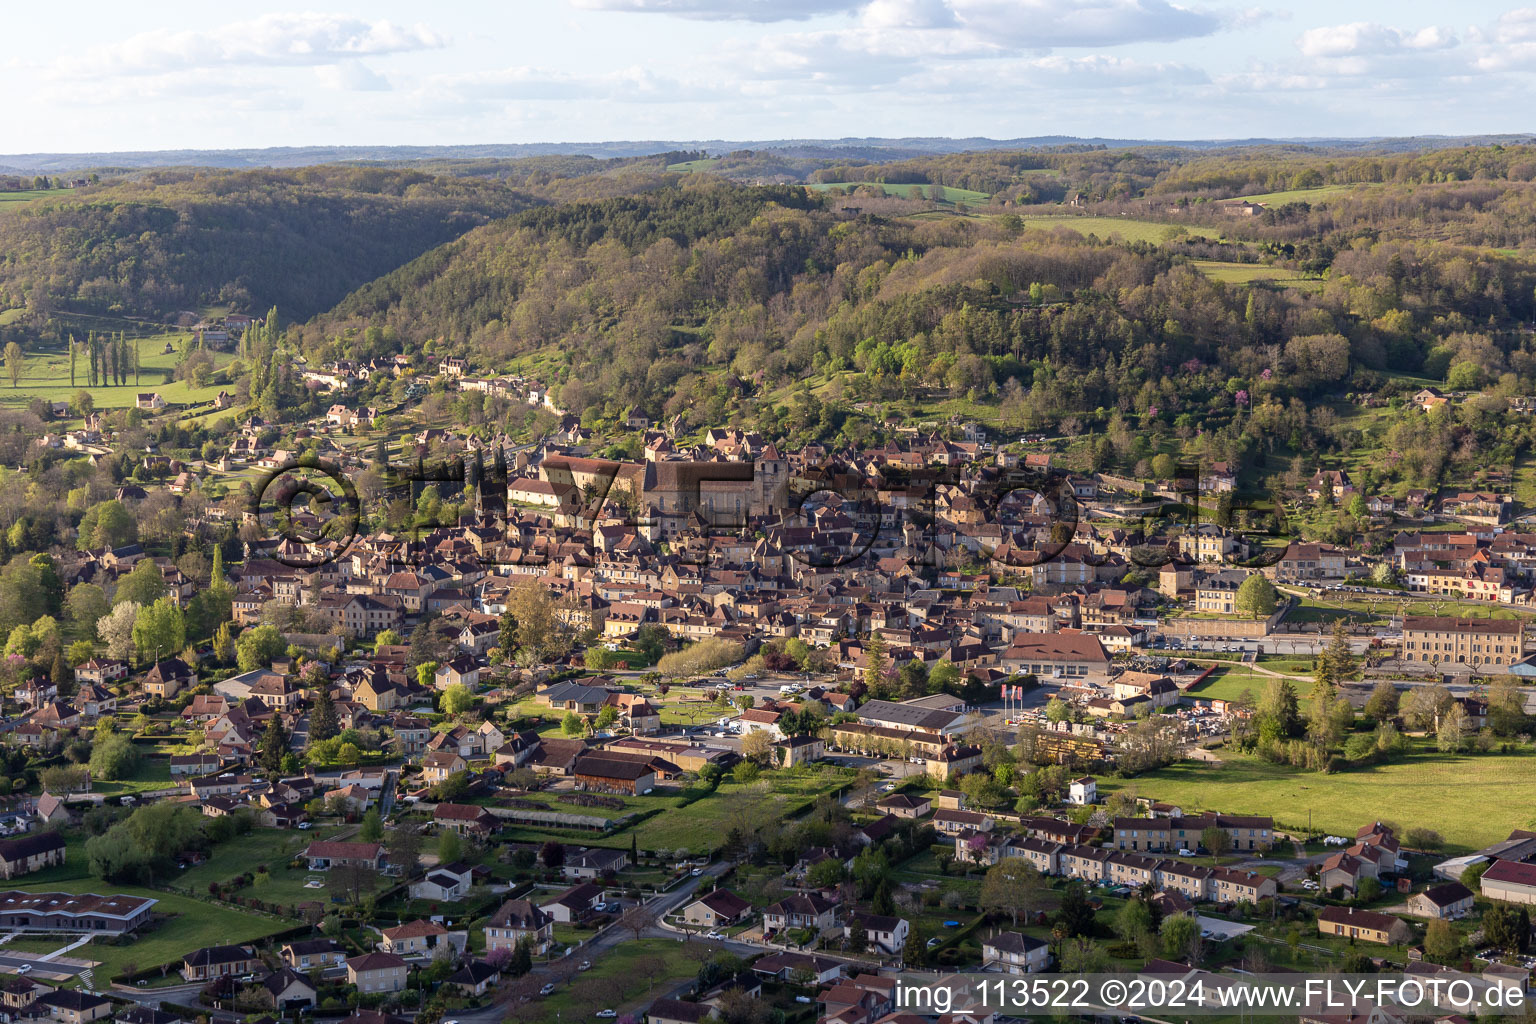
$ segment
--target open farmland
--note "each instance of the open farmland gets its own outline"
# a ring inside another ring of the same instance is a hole
[[[1048,216],[1025,216],[1024,221],[1026,227],[1048,230],[1063,226],[1086,236],[1092,234],[1104,239],[1117,236],[1128,242],[1160,243],[1176,235],[1180,229],[1176,226],[1149,221],[1117,217],[1093,216],[1052,215]]]
[[[841,189],[865,187],[880,188],[889,196],[901,198],[912,198],[914,189],[921,190],[922,198],[944,203],[984,204],[991,198],[987,193],[972,190],[939,185],[921,184],[891,184],[874,182],[809,183],[808,188],[824,192],[834,188]]]
[[[1369,184],[1339,184],[1307,189],[1295,189],[1243,196],[1238,200],[1269,205],[1280,205],[1297,202],[1315,203],[1360,189],[1376,187]]]
[[[36,199],[54,197],[67,194],[71,189],[32,189],[15,191],[0,191],[0,213],[21,208],[25,204]]]

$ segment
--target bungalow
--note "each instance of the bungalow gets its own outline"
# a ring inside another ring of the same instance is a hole
[[[499,970],[482,960],[472,960],[447,978],[445,983],[457,990],[460,994],[470,996],[481,996],[492,986],[499,982],[501,976]]]
[[[347,957],[346,951],[333,939],[322,938],[288,943],[282,946],[279,953],[284,964],[299,970],[307,971],[312,968],[338,966],[344,963]]]
[[[1353,907],[1325,907],[1316,914],[1319,934],[1338,936],[1385,945],[1401,945],[1413,940],[1413,932],[1407,924],[1393,915],[1358,909]]]
[[[316,841],[310,843],[302,855],[309,863],[309,869],[313,871],[326,871],[333,867],[359,865],[378,870],[384,865],[384,848],[379,843],[338,841]]]
[[[58,832],[50,831],[31,834],[8,840],[0,840],[0,880],[11,880],[51,866],[65,864],[65,842]]]
[[[261,959],[249,948],[242,946],[215,946],[198,950],[185,956],[180,974],[189,982],[205,981],[226,975],[240,976],[252,973],[262,968]]]
[[[590,848],[572,854],[568,854],[562,866],[562,873],[565,878],[575,880],[594,880],[623,870],[629,863],[628,851],[620,849]]]
[[[1427,888],[1422,892],[1410,896],[1407,902],[1408,912],[1414,916],[1449,920],[1464,917],[1472,908],[1475,896],[1471,890],[1459,882],[1448,882]]]
[[[707,1004],[669,998],[657,998],[645,1013],[646,1024],[701,1024],[716,1016],[715,1008]]]
[[[464,835],[483,837],[488,836],[500,826],[500,820],[486,808],[475,805],[438,803],[434,812],[434,822],[438,827],[452,830]]]
[[[157,411],[165,408],[166,402],[159,393],[136,393],[136,409],[150,411]]]
[[[763,977],[785,980],[795,976],[809,977],[813,984],[820,986],[833,982],[842,976],[843,962],[809,954],[785,951],[770,953],[757,959],[752,966],[753,971]]]
[[[931,807],[931,801],[927,796],[896,793],[881,799],[876,804],[877,809],[900,818],[914,819],[929,814]]]
[[[752,903],[726,889],[718,888],[684,907],[683,917],[689,924],[710,928],[715,928],[736,923],[752,911]]]
[[[109,1017],[113,1010],[113,1003],[106,997],[89,992],[62,989],[53,991],[35,1000],[32,1011],[45,1011],[51,1019],[62,1024],[83,1024]]]
[[[403,958],[392,953],[376,951],[347,959],[347,981],[356,987],[360,994],[383,992],[397,992],[405,989],[408,973],[408,964]]]
[[[572,924],[584,920],[593,913],[594,904],[600,902],[605,888],[598,883],[587,881],[571,887],[543,905],[542,908],[555,923]]]

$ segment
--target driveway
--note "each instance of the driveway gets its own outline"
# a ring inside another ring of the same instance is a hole
[[[1241,924],[1223,919],[1200,915],[1196,918],[1203,932],[1210,931],[1212,939],[1227,939],[1239,936],[1253,930],[1255,926],[1246,924]]]

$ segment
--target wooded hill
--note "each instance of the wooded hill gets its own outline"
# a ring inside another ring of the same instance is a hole
[[[218,303],[254,313],[276,304],[286,313],[305,318],[333,306],[352,290],[476,226],[530,205],[531,197],[494,181],[371,168],[321,167],[287,171],[202,172],[158,171],[130,180],[81,189],[20,204],[0,215],[0,307],[156,316]]]

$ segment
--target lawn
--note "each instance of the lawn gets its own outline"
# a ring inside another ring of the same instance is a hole
[[[141,757],[135,771],[129,778],[115,781],[93,781],[92,792],[109,796],[117,796],[141,792],[168,789],[174,785],[170,773],[170,763],[168,758]]]
[[[1259,282],[1297,286],[1321,287],[1322,282],[1314,278],[1305,278],[1299,272],[1286,268],[1263,264],[1229,262],[1209,260],[1195,260],[1191,263],[1211,280],[1231,284],[1248,284]]]
[[[1342,184],[1324,186],[1308,189],[1295,189],[1269,193],[1244,196],[1235,201],[1245,201],[1271,205],[1281,205],[1294,202],[1306,202],[1311,204],[1336,196],[1349,193],[1357,189],[1373,187],[1369,184]]]
[[[569,983],[559,983],[555,992],[545,999],[520,1009],[516,1017],[519,1021],[591,1020],[600,1009],[634,1010],[665,992],[673,984],[695,976],[707,947],[701,942],[680,943],[672,939],[649,938],[636,941],[628,939],[594,959],[592,970],[572,975]]]
[[[1442,601],[1425,598],[1411,600],[1395,597],[1384,597],[1378,602],[1336,597],[1319,598],[1308,596],[1302,598],[1286,617],[1287,622],[1327,622],[1349,617],[1355,622],[1370,622],[1382,624],[1400,611],[1407,615],[1422,616],[1454,616],[1470,618],[1528,619],[1533,613],[1483,602],[1446,600]]]
[[[246,834],[218,846],[208,860],[183,872],[171,882],[176,888],[199,894],[206,893],[211,883],[226,883],[245,873],[255,874],[255,869],[264,863],[269,869],[269,879],[236,890],[235,895],[289,908],[300,902],[313,901],[328,902],[331,893],[325,888],[305,888],[305,882],[311,878],[326,878],[325,872],[311,872],[306,868],[290,869],[289,862],[313,840],[336,837],[338,829],[303,832],[257,828]]]
[[[1198,688],[1189,692],[1192,697],[1207,699],[1236,700],[1246,689],[1256,702],[1261,698],[1273,676],[1269,676],[1256,672],[1248,665],[1220,669]],[[1311,679],[1290,679],[1299,699],[1305,700],[1310,694],[1313,685]]]
[[[1093,216],[1051,215],[1047,216],[1025,216],[1025,226],[1045,230],[1063,227],[1076,231],[1085,236],[1093,234],[1104,240],[1117,235],[1126,241],[1135,242],[1161,243],[1184,232],[1180,227],[1156,222],[1117,217]]]
[[[35,199],[60,196],[69,193],[71,189],[37,189],[13,191],[0,191],[0,213],[12,210],[19,209],[22,205]]]
[[[874,182],[837,182],[833,183],[813,183],[805,186],[816,191],[824,192],[832,188],[844,189],[850,187],[877,187],[883,189],[886,195],[909,199],[914,188],[921,190],[923,198],[945,203],[964,203],[973,205],[986,204],[991,197],[983,192],[946,186],[923,184],[889,184]]]
[[[158,899],[154,912],[171,917],[126,945],[93,944],[72,952],[73,957],[100,961],[103,966],[95,970],[97,988],[103,988],[108,978],[131,968],[138,970],[179,961],[188,953],[206,946],[251,942],[294,926],[295,922],[151,889],[113,884],[91,879],[19,886],[24,891],[61,891],[75,893],[123,894]]]
[[[28,350],[17,388],[10,387],[9,376],[0,381],[0,402],[27,403],[36,398],[54,401],[71,401],[79,390],[90,390],[96,409],[133,407],[138,392],[158,392],[169,405],[186,405],[210,402],[224,386],[217,383],[194,389],[185,381],[164,382],[166,372],[174,369],[181,358],[181,344],[189,335],[182,334],[160,334],[128,341],[139,346],[140,374],[136,384],[131,373],[126,384],[86,387],[88,375],[84,355],[77,355],[75,383],[71,384],[67,349]],[[234,358],[232,354],[215,352],[213,356],[216,367],[222,368]],[[169,355],[163,351],[168,340],[174,349]],[[84,343],[85,333],[76,334],[77,341]],[[103,323],[103,332],[110,329],[109,323]]]
[[[695,160],[669,164],[666,169],[668,172],[683,173],[702,172],[713,168],[720,163],[720,158],[706,158]]]
[[[1178,804],[1188,813],[1201,810],[1273,816],[1280,828],[1300,830],[1310,825],[1314,830],[1347,835],[1375,818],[1394,822],[1404,829],[1420,825],[1437,830],[1444,838],[1449,852],[1465,853],[1506,838],[1512,829],[1532,827],[1533,813],[1527,804],[1510,797],[1536,784],[1536,754],[1459,756],[1420,751],[1398,762],[1358,768],[1328,775],[1276,765],[1253,756],[1222,752],[1227,759],[1218,764],[1188,762],[1126,780],[1101,780],[1102,790],[1128,789],[1137,795]]]
[[[734,823],[761,822],[770,814],[778,815],[796,808],[814,796],[832,791],[847,781],[847,776],[836,772],[813,772],[806,774],[770,773],[757,783],[747,784],[725,781],[711,794],[682,807],[677,806],[680,797],[629,798],[636,803],[646,801],[651,806],[661,805],[663,810],[630,829],[624,829],[595,844],[613,847],[629,848],[632,834],[640,850],[671,851],[684,848],[692,853],[711,852],[720,846]]]

